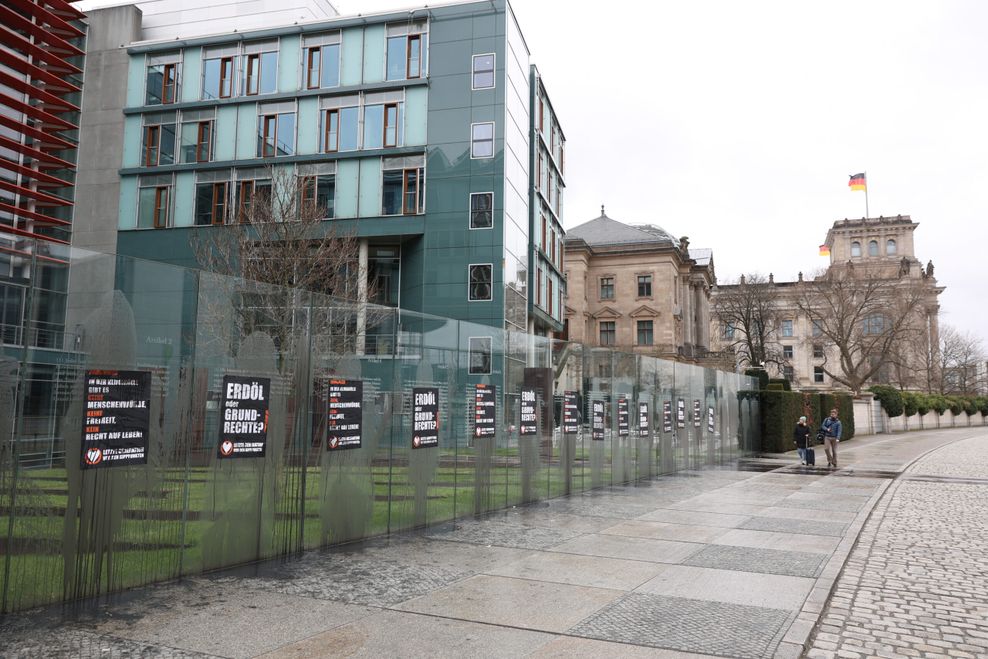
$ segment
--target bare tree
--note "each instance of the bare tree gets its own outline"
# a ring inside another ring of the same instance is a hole
[[[231,305],[237,334],[242,337],[259,330],[268,333],[281,351],[286,350],[299,328],[300,314],[304,313],[313,337],[335,337],[337,352],[353,352],[357,340],[378,315],[373,309],[369,320],[367,301],[375,298],[375,287],[360,266],[360,243],[354,231],[339,231],[336,223],[325,219],[331,215],[325,202],[321,202],[320,177],[303,175],[281,169],[269,168],[267,180],[239,182],[236,205],[223,217],[215,219],[227,225],[199,227],[191,236],[190,243],[196,259],[203,270],[237,279],[225,279],[223,285],[232,289],[213,300],[227,309],[216,316],[228,316]]]
[[[797,298],[797,308],[810,319],[821,339],[832,347],[822,365],[824,372],[834,380],[857,393],[870,381],[884,379],[898,352],[925,329],[918,311],[924,296],[923,288],[913,283],[877,276],[874,272],[831,266],[827,273],[802,287]]]
[[[934,364],[933,379],[935,391],[943,395],[954,394],[965,395],[980,394],[984,386],[984,373],[981,367],[985,362],[985,354],[981,339],[969,333],[960,331],[950,325],[942,325],[940,329],[939,350]]]
[[[753,273],[742,276],[737,284],[719,287],[714,300],[715,305],[714,314],[721,327],[721,335],[728,344],[728,349],[734,352],[737,364],[753,366],[774,365],[779,368],[786,363],[778,340],[779,324],[781,317],[773,284],[761,274]]]

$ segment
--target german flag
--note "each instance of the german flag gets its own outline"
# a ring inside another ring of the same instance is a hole
[[[864,173],[857,173],[859,174],[850,175],[849,186],[850,190],[853,191],[866,190],[866,177]]]
[[[819,255],[822,256],[830,256],[830,249],[829,245],[825,244],[821,244],[819,248]]]

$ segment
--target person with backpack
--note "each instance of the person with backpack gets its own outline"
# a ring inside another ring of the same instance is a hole
[[[814,450],[808,446],[808,441],[810,434],[810,427],[806,424],[807,420],[806,416],[800,416],[793,433],[793,438],[797,448],[797,452],[800,458],[802,465],[806,465],[808,461],[808,453]]]
[[[821,433],[823,433],[824,448],[828,459],[828,465],[837,469],[837,447],[841,437],[842,429],[842,425],[838,417],[838,409],[831,409],[829,418],[825,419],[821,427]]]

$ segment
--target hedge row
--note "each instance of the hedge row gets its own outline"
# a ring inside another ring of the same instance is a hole
[[[964,412],[970,415],[981,413],[988,416],[988,397],[977,396],[945,396],[937,394],[927,394],[901,391],[893,387],[881,385],[876,385],[869,389],[879,401],[883,409],[889,417],[896,417],[905,414],[909,416],[916,414],[925,414],[932,410],[941,415],[948,409],[956,416]]]
[[[808,424],[815,433],[832,409],[836,408],[842,424],[842,440],[851,439],[855,433],[853,413],[853,400],[850,395],[841,393],[826,393],[792,392],[770,389],[759,391],[742,391],[738,393],[739,399],[754,397],[759,400],[761,416],[761,445],[756,449],[764,453],[778,453],[792,450],[794,446],[792,438],[793,430],[800,416],[806,416]]]

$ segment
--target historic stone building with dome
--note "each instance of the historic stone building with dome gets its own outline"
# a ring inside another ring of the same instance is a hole
[[[568,288],[565,311],[565,334],[568,339],[593,346],[604,346],[662,358],[695,363],[704,358],[709,350],[711,321],[710,309],[711,289],[716,280],[711,249],[690,248],[687,237],[678,238],[654,225],[629,225],[608,217],[602,207],[600,216],[567,231],[564,244],[565,266]]]

